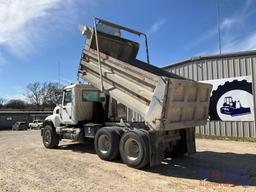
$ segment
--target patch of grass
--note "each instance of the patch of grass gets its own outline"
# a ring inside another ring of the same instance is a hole
[[[219,140],[228,140],[235,141],[250,142],[256,142],[256,138],[248,137],[238,137],[222,136],[206,135],[204,135],[196,134],[196,138],[206,139]]]

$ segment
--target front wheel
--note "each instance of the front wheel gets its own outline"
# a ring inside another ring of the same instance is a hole
[[[55,131],[52,127],[51,125],[46,125],[44,128],[42,137],[43,143],[46,148],[52,149],[57,147],[59,143],[59,138]]]

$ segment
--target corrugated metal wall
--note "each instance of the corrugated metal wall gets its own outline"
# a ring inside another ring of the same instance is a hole
[[[143,121],[143,117],[139,114],[135,112],[131,109],[127,108],[126,112],[127,110],[127,116],[126,116],[128,121]]]
[[[215,79],[235,77],[252,75],[254,99],[254,107],[256,102],[255,98],[256,84],[255,82],[256,78],[256,51],[255,54],[251,54],[246,55],[246,53],[238,55],[237,56],[233,54],[220,56],[206,57],[195,59],[190,60],[176,64],[172,65],[165,69],[171,72],[182,76],[188,78],[198,81],[211,80]],[[196,128],[197,133],[204,135],[231,136],[238,137],[256,137],[255,121],[248,122],[242,121],[209,121],[206,126],[201,126]]]

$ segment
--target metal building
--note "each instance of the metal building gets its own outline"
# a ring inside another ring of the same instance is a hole
[[[35,120],[41,119],[42,120],[44,119],[49,115],[53,113],[49,111],[0,111],[0,130],[7,129],[11,129],[13,124],[17,122],[26,122],[27,124]]]
[[[255,111],[256,101],[256,51],[248,51],[246,52],[242,52],[210,56],[196,57],[180,62],[166,66],[164,69],[177,74],[184,77],[199,81],[213,82],[217,80],[228,81],[227,78],[238,78],[237,82],[242,78],[247,78],[251,79],[251,85],[252,105],[251,109],[253,113],[251,119],[246,121],[242,120],[233,121],[225,120],[210,120],[206,126],[201,126],[196,128],[197,133],[204,135],[230,136],[237,137],[256,137],[255,114],[253,111]],[[243,102],[247,102],[246,98]]]

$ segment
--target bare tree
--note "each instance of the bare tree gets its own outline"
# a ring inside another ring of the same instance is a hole
[[[57,83],[49,82],[50,83],[45,82],[42,84],[38,82],[34,82],[36,83],[30,83],[27,87],[27,96],[31,103],[35,105],[36,105],[38,111],[41,108],[43,110],[46,108],[44,107],[48,107],[52,109],[58,104],[60,104],[62,96],[62,92],[63,86],[62,86]]]
[[[48,83],[46,88],[47,92],[45,100],[47,104],[48,105],[53,108],[54,107],[58,104],[62,103],[61,102],[62,96],[62,92],[63,86],[62,86],[57,83],[49,82],[51,83]]]
[[[7,100],[4,98],[0,98],[0,108],[2,108],[6,102]]]
[[[4,98],[0,97],[0,105],[4,105],[5,104],[7,100]]]
[[[46,106],[47,104],[48,90],[48,83],[46,82],[44,82],[41,87],[41,96],[42,100],[41,101],[41,105]]]
[[[36,105],[37,109],[39,110],[41,105],[43,104],[43,97],[42,90],[42,86],[40,82],[34,82],[36,83],[31,83],[27,85],[27,97],[30,101],[32,104]]]

